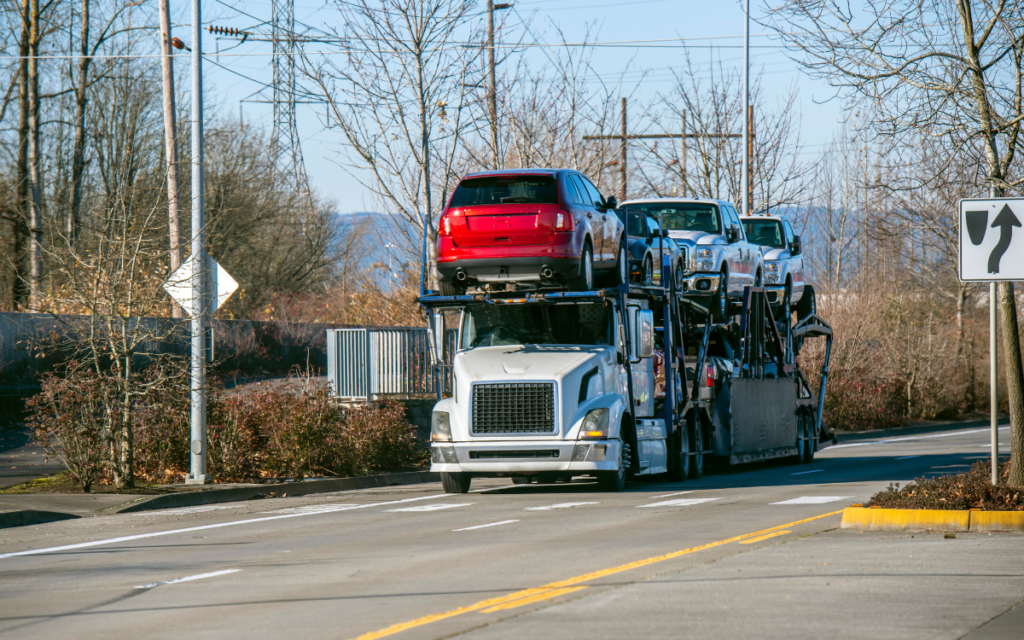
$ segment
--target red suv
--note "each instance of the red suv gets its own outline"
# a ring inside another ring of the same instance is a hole
[[[624,227],[615,212],[615,197],[604,198],[588,179],[576,171],[565,169],[519,169],[476,173],[465,176],[454,191],[440,219],[437,241],[437,265],[442,295],[463,294],[468,286],[510,282],[534,282],[540,285],[561,285],[577,291],[593,290],[599,272],[611,285],[628,282],[628,266]]]

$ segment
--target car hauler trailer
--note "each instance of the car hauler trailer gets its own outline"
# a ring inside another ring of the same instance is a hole
[[[738,319],[717,325],[706,308],[677,293],[673,279],[665,278],[662,286],[623,285],[590,292],[531,289],[444,296],[425,291],[418,301],[427,310],[430,348],[437,373],[446,367],[452,378],[436,387],[451,390],[449,397],[440,397],[432,413],[431,470],[441,473],[445,492],[465,493],[474,477],[511,477],[515,483],[554,482],[578,476],[595,476],[602,490],[621,491],[628,476],[666,475],[678,480],[702,475],[707,456],[729,465],[781,457],[804,463],[834,440],[821,421],[832,328],[812,313],[794,326],[774,319],[763,288],[746,287]],[[796,355],[806,338],[826,337],[819,389],[816,394],[797,364]],[[446,363],[445,321],[458,314],[457,348]],[[661,266],[669,272],[667,254]]]

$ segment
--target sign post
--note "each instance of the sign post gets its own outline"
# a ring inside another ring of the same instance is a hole
[[[212,479],[207,472],[205,363],[212,352],[212,336],[208,336],[207,320],[230,296],[237,288],[237,282],[203,250],[192,254],[168,279],[163,286],[168,293],[192,319],[191,396],[191,435],[190,439],[191,471],[185,484],[206,484]]]
[[[962,282],[989,282],[990,328],[990,404],[992,484],[998,484],[998,359],[997,282],[1024,280],[1024,229],[1019,229],[1024,218],[1024,198],[993,198],[984,199],[964,199],[959,202],[959,277]]]

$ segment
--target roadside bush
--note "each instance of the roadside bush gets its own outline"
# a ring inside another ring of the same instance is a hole
[[[971,509],[1024,511],[1024,491],[1009,488],[1005,484],[1009,476],[1010,461],[999,463],[1000,486],[990,485],[991,465],[988,460],[979,460],[967,472],[927,478],[919,478],[901,488],[897,483],[874,495],[868,505],[884,508],[909,509],[967,510]]]
[[[903,426],[907,423],[906,406],[904,395],[905,384],[898,380],[879,378],[862,369],[858,368],[851,371],[836,371],[829,377],[823,412],[825,422],[831,430],[859,430],[882,429]]]
[[[427,447],[417,440],[415,429],[406,421],[404,405],[394,402],[385,402],[375,406],[365,406],[352,409],[348,411],[349,436],[354,445],[355,476],[386,471],[400,471],[427,464]]]
[[[26,402],[27,417],[26,424],[32,431],[35,441],[51,456],[61,461],[84,492],[89,492],[93,484],[105,476],[110,417],[107,409],[115,388],[110,379],[99,376],[95,372],[86,370],[70,378],[61,378],[51,373],[44,374],[41,381],[43,391]]]

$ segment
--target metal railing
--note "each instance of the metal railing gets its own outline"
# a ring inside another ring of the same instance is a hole
[[[383,396],[437,394],[439,385],[443,394],[451,393],[451,359],[455,350],[456,330],[446,330],[444,364],[435,368],[431,362],[426,328],[403,328],[381,327],[377,328],[333,329],[327,330],[328,377],[335,394],[343,400],[360,401],[371,401]]]

